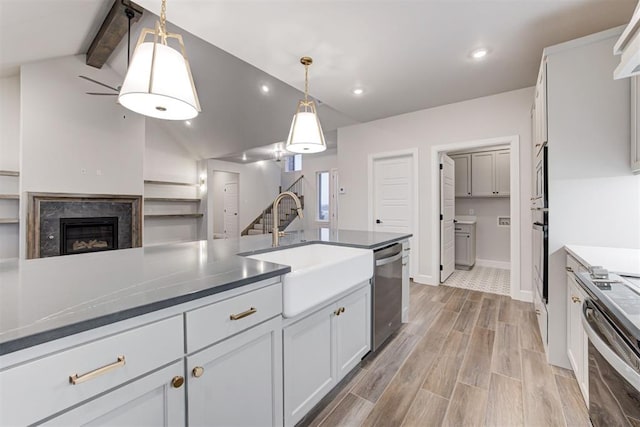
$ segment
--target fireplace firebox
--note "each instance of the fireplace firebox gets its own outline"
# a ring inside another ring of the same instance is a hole
[[[65,255],[92,252],[112,250],[118,249],[118,217],[92,217],[88,218],[60,218],[60,254]]]

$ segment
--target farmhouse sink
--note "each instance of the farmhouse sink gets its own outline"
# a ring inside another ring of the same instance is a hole
[[[248,258],[290,266],[292,271],[283,276],[283,316],[288,318],[293,317],[311,308],[329,300],[343,292],[373,277],[373,251],[364,249],[320,244],[312,244],[292,248],[284,249],[248,256]]]

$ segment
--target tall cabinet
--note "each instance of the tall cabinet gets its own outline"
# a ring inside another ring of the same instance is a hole
[[[547,148],[548,210],[548,284],[548,302],[540,311],[539,320],[548,332],[546,343],[548,361],[554,365],[570,368],[566,322],[568,317],[566,263],[563,247],[569,244],[600,246],[637,246],[637,233],[626,230],[627,224],[637,227],[640,207],[631,200],[638,192],[638,184],[629,167],[629,158],[631,90],[629,79],[613,80],[613,74],[618,59],[612,54],[614,45],[623,30],[619,27],[550,47],[544,50],[534,97],[532,155],[536,155],[545,144]],[[595,203],[605,195],[607,203]]]

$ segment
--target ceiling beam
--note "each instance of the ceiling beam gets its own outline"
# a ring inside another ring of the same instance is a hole
[[[126,10],[128,9],[133,12],[132,23],[139,21],[143,13],[143,8],[135,3],[125,0],[115,0],[100,29],[91,44],[86,55],[86,64],[100,69],[106,62],[122,39],[127,33],[129,24]]]

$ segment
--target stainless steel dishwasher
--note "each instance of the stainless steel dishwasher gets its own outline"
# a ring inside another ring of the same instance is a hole
[[[372,304],[373,308],[372,351],[376,351],[401,325],[402,303],[402,244],[398,243],[374,251],[375,267]]]

